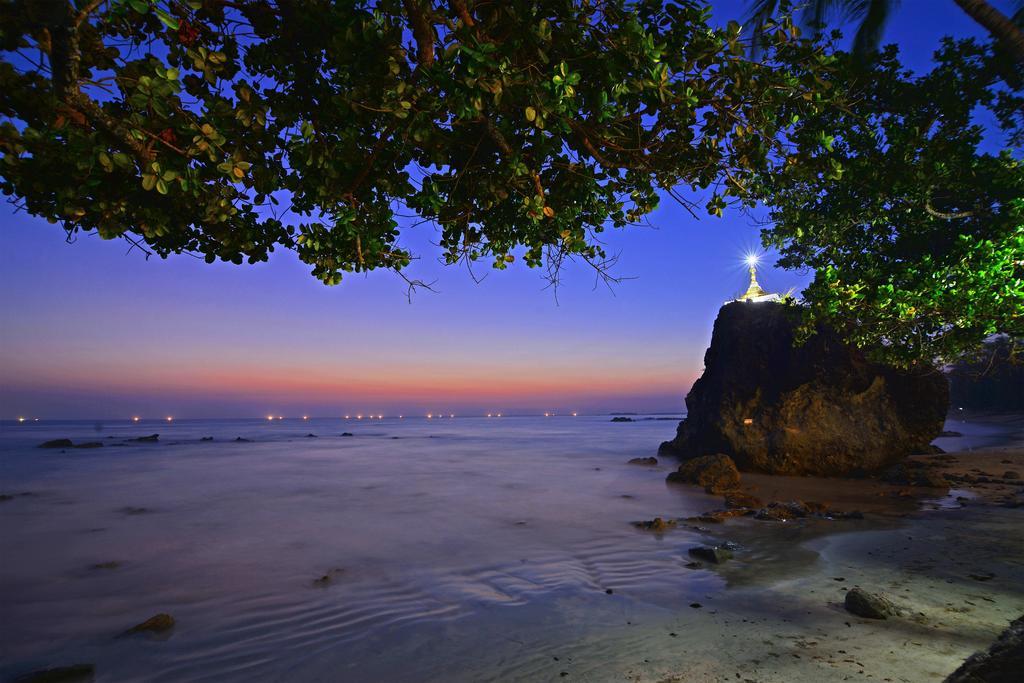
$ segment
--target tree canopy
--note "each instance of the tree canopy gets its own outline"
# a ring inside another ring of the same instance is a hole
[[[759,55],[751,57],[740,24],[711,27],[708,7],[696,0],[511,0],[507,2],[404,0],[0,0],[0,190],[26,211],[60,225],[69,235],[92,230],[162,256],[185,252],[236,263],[262,261],[276,248],[293,250],[325,284],[340,283],[343,274],[383,268],[401,272],[414,256],[402,245],[402,228],[422,222],[435,224],[447,262],[486,260],[499,269],[521,257],[531,267],[579,257],[603,272],[607,264],[599,233],[639,222],[666,197],[718,216],[729,203],[770,207],[764,242],[780,249],[784,267],[815,269],[815,280],[805,293],[809,322],[828,321],[854,341],[902,363],[955,355],[996,330],[1020,335],[1024,308],[1024,185],[1019,157],[1008,145],[1021,145],[1021,66],[1007,51],[969,41],[945,45],[929,75],[903,72],[892,49],[863,61],[834,50],[829,37],[807,39],[787,15],[759,22]],[[1009,134],[1004,152],[992,151],[977,112],[994,114]]]
[[[907,364],[923,359],[952,361],[996,332],[1024,337],[1024,165],[1019,147],[1024,143],[1024,67],[993,45],[947,39],[936,55],[933,70],[917,76],[902,69],[891,46],[866,62],[856,55],[841,55],[834,87],[848,94],[844,105],[821,110],[803,119],[789,137],[795,162],[783,173],[760,176],[763,183],[754,190],[769,206],[768,226],[763,232],[764,243],[779,249],[781,267],[814,270],[814,280],[804,293],[810,323],[827,322],[854,343],[887,360]]]
[[[660,190],[680,198],[677,188],[712,188],[707,210],[717,214],[748,178],[780,163],[773,151],[790,121],[827,103],[830,56],[784,21],[769,28],[764,60],[746,60],[738,23],[712,30],[707,7],[695,2],[554,0],[489,3],[402,1],[256,0],[4,0],[0,6],[4,60],[0,66],[0,147],[4,154],[1,189],[31,213],[61,224],[68,232],[95,230],[104,238],[124,237],[161,255],[184,251],[238,263],[263,260],[275,248],[293,249],[324,283],[337,284],[343,272],[405,267],[412,256],[401,244],[398,217],[405,214],[437,224],[447,261],[490,259],[498,268],[513,260],[518,246],[530,266],[577,256],[600,267],[605,257],[596,236],[609,225],[619,227],[638,221],[658,205]]]

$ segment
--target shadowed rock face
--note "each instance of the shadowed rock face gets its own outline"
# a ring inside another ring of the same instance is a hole
[[[711,344],[705,355],[705,371],[686,398],[688,417],[680,424],[675,440],[663,443],[660,452],[690,458],[717,453],[729,454],[741,470],[791,475],[848,476],[880,470],[913,453],[926,452],[942,428],[950,400],[945,376],[931,368],[911,373],[868,362],[860,352],[843,344],[835,334],[824,329],[798,348],[793,343],[798,310],[783,304],[734,302],[723,306],[715,323]]]
[[[1024,615],[1014,621],[999,637],[997,641],[986,651],[976,653],[966,660],[955,672],[945,679],[945,683],[1015,683],[1021,680],[1021,674],[1024,669]]]

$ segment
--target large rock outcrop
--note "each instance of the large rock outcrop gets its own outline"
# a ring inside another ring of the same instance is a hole
[[[705,371],[686,398],[688,416],[679,426],[676,439],[662,444],[661,452],[689,459],[719,452],[731,456],[741,470],[792,475],[851,476],[880,470],[913,453],[926,452],[943,427],[950,394],[944,375],[931,368],[906,372],[867,361],[860,352],[844,344],[835,333],[823,329],[801,345],[794,345],[794,333],[800,311],[791,305],[767,302],[732,302],[722,308],[715,323],[711,344],[705,355]]]
[[[945,683],[1015,683],[1021,680],[1021,675],[1024,670],[1024,615],[1014,621],[999,637],[997,641],[986,651],[976,653],[966,660],[955,672],[945,679]]]

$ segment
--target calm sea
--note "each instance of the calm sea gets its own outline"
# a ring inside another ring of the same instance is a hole
[[[637,530],[629,522],[658,516],[689,516],[721,502],[690,489],[664,484],[671,462],[652,467],[626,464],[629,458],[654,455],[659,442],[674,435],[674,419],[612,423],[609,416],[381,420],[297,419],[276,420],[4,423],[0,431],[1,493],[15,496],[0,503],[0,678],[42,667],[92,661],[99,681],[351,680],[358,681],[477,680],[555,680],[579,658],[614,663],[623,628],[665,617],[722,587],[716,573],[684,569],[697,536],[682,530],[663,536]],[[178,623],[167,638],[116,638],[117,634],[159,612],[171,613]],[[101,449],[42,450],[36,444],[59,437],[104,443]],[[125,441],[154,432],[160,434],[157,444]]]

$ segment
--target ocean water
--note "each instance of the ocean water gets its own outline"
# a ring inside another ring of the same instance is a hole
[[[0,679],[42,667],[94,662],[98,681],[281,681],[558,680],[577,657],[614,662],[623,629],[664,618],[724,588],[716,572],[687,569],[687,549],[701,541],[696,532],[678,530],[663,536],[634,528],[630,522],[660,516],[683,517],[719,506],[721,500],[664,481],[672,462],[650,467],[626,464],[633,457],[654,455],[659,442],[674,435],[674,419],[612,423],[609,416],[354,420],[330,419],[26,423],[0,426],[0,493],[14,496],[0,504]],[[116,637],[126,629],[161,611],[173,615],[177,624],[167,637]],[[45,450],[36,445],[58,437],[105,443],[101,449]],[[125,440],[159,432],[157,444]]]

